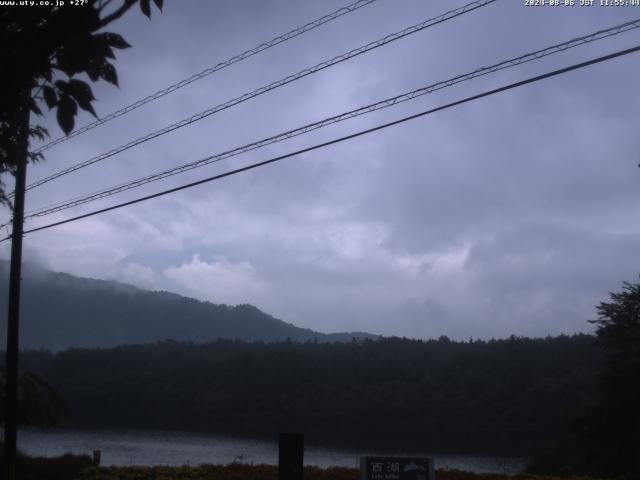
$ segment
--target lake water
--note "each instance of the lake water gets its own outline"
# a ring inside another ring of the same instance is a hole
[[[235,461],[248,464],[277,464],[278,452],[277,441],[266,441],[235,438],[217,435],[176,432],[150,431],[80,431],[34,430],[18,431],[18,445],[21,451],[31,455],[44,456],[58,456],[65,453],[90,454],[94,450],[101,450],[101,465],[170,465],[227,464]],[[358,457],[362,455],[389,455],[434,456],[436,468],[458,469],[478,472],[515,474],[523,470],[526,462],[524,458],[429,454],[428,452],[400,452],[335,449],[305,445],[304,464],[324,467],[335,466],[358,467]]]

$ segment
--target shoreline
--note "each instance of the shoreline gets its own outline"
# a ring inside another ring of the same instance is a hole
[[[269,441],[200,433],[164,431],[116,430],[83,431],[73,430],[37,430],[29,429],[19,433],[19,448],[28,455],[54,457],[67,453],[80,454],[90,454],[94,450],[101,450],[103,466],[135,466],[148,467],[162,465],[177,467],[184,465],[219,464],[226,465],[240,458],[240,463],[247,465],[277,465],[278,448],[276,439]],[[437,468],[459,469],[481,473],[499,473],[516,474],[523,471],[528,459],[521,457],[456,454],[445,454],[397,449],[380,450],[365,448],[360,449],[320,446],[308,442],[305,446],[305,466],[352,468],[358,466],[358,457],[368,455],[425,456],[434,457]]]

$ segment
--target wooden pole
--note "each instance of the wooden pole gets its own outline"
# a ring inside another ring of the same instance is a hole
[[[18,155],[15,176],[15,192],[13,208],[13,227],[11,239],[11,251],[7,331],[5,401],[5,431],[4,456],[6,479],[12,480],[16,478],[17,449],[18,387],[19,322],[20,316],[20,294],[24,213],[24,204],[28,148],[29,126],[29,105],[30,97],[29,90],[22,100],[18,114],[19,122]]]

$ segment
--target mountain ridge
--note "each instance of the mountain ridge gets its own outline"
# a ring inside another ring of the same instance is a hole
[[[21,313],[21,349],[46,349],[55,351],[73,347],[110,347],[126,344],[141,344],[169,340],[203,343],[220,338],[247,341],[275,342],[289,339],[293,341],[347,342],[353,339],[378,338],[378,336],[363,332],[321,333],[283,321],[249,304],[230,305],[208,302],[166,291],[152,291],[117,281],[96,279],[55,272],[28,263],[23,266]],[[0,290],[7,292],[9,264],[6,260],[0,260]],[[0,311],[7,312],[7,294],[0,296]],[[6,319],[0,332],[0,342],[6,342]]]

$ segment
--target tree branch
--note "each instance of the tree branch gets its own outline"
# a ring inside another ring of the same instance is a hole
[[[99,8],[98,8],[101,13],[113,0],[100,0]]]
[[[131,8],[138,0],[125,0],[122,6],[109,15],[103,18],[98,24],[98,28],[96,30],[105,26],[119,18]]]

